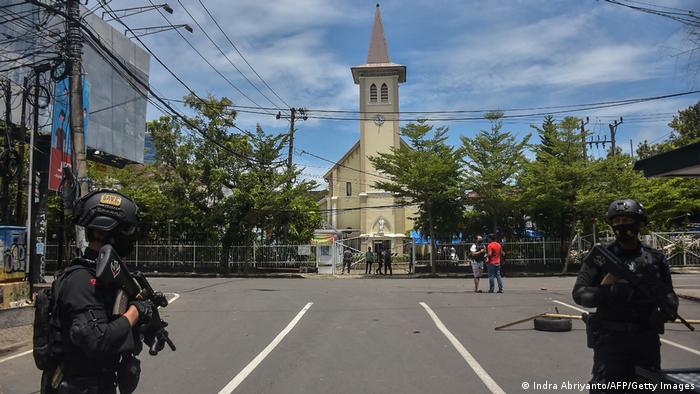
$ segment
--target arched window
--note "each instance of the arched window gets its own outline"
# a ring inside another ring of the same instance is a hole
[[[377,102],[377,88],[375,84],[372,84],[370,87],[370,102]]]
[[[381,87],[381,102],[383,103],[387,103],[388,101],[388,87],[384,82]]]

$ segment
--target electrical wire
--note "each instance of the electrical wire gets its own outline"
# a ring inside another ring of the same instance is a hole
[[[229,79],[204,56],[199,49],[198,49],[180,32],[163,13],[160,9],[156,9],[157,11],[175,31],[202,60],[208,65],[223,79],[235,90],[254,105],[259,106],[259,104],[244,92]],[[116,16],[111,14],[112,18],[116,18]],[[117,20],[121,23],[124,24],[120,19]],[[268,112],[269,116],[273,114]],[[153,4],[151,0],[148,1]],[[186,88],[191,91],[189,87]],[[138,42],[141,42],[140,38]]]
[[[692,90],[690,91],[637,98],[566,105],[495,109],[477,109],[425,111],[371,111],[339,110],[310,108],[305,110],[309,113],[378,114],[390,115],[395,114],[399,115],[406,114],[448,114],[501,112],[544,111],[544,110],[567,109],[559,111],[550,111],[511,115],[504,115],[504,118],[509,118],[518,117],[518,118],[560,114],[571,112],[578,112],[593,109],[598,109],[629,105],[696,94],[700,93],[700,90]],[[228,107],[234,108],[243,112],[247,111],[251,113],[262,114],[258,110],[273,110],[276,108],[264,107],[256,107],[237,105],[228,105]],[[353,117],[351,118],[334,118],[338,120],[373,120],[373,119]],[[467,118],[455,118],[453,119],[472,120],[484,120],[484,117],[471,117]],[[454,118],[426,118],[416,117],[415,119],[450,120]],[[177,102],[179,99],[168,99]]]
[[[219,30],[224,36],[228,42],[249,67],[253,72],[272,93],[287,107],[290,108],[293,107],[285,101],[263,78],[253,67],[238,48],[233,42],[229,36],[222,28],[216,19],[205,5],[202,0],[198,0],[200,4],[215,24]]]
[[[180,5],[187,14],[192,19],[202,32],[207,38],[216,48],[219,52],[236,71],[259,93],[278,110],[282,109],[275,103],[266,95],[244,74],[231,60],[221,48],[211,37],[206,30],[189,11],[180,0],[177,0]],[[153,5],[152,0],[148,1]]]
[[[390,178],[377,173],[372,173],[359,169],[353,168],[355,167],[350,167],[340,163],[323,157],[305,150],[301,150],[299,154],[305,154],[316,158],[320,160],[328,162],[337,166],[341,167],[361,173],[383,179],[388,180],[393,182],[393,179]]]
[[[203,137],[225,151],[239,158],[260,164],[264,164],[259,160],[236,151],[224,145],[220,142],[210,136],[207,132],[196,125],[189,119],[177,111],[164,99],[156,94],[151,88],[149,84],[145,83],[138,78],[134,77],[139,83],[143,84],[144,89],[177,117],[183,121],[187,126],[201,134]],[[206,105],[207,103],[202,99],[153,52],[139,37],[134,37],[149,54],[195,97]],[[134,35],[133,30],[120,19],[114,15],[113,11],[109,5],[105,4],[106,11],[113,18]],[[131,75],[131,70],[119,61],[120,65]],[[26,0],[34,3],[38,0]],[[115,56],[111,52],[107,52],[111,56]],[[69,17],[64,13],[65,17]],[[101,46],[105,45],[100,43]]]

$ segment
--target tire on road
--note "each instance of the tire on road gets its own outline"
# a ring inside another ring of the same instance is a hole
[[[567,319],[554,318],[550,317],[542,317],[534,319],[534,329],[538,331],[555,332],[567,332],[572,330],[572,324],[571,320]]]

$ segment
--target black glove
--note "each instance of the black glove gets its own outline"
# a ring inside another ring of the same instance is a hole
[[[148,325],[152,321],[154,312],[153,312],[155,308],[153,304],[150,300],[145,300],[141,301],[133,301],[128,304],[131,306],[135,306],[139,314],[138,318],[137,325]]]
[[[674,320],[679,316],[677,315],[679,303],[677,295],[673,292],[668,292],[663,298],[660,307],[660,311],[663,315],[666,321],[672,321]]]
[[[139,326],[139,331],[143,334],[145,339],[151,338],[158,331],[163,327],[163,322],[161,318],[157,307],[153,307],[151,311],[151,317],[149,322]],[[149,342],[145,341],[147,344]]]
[[[610,285],[604,285],[600,287],[601,291],[605,298],[612,302],[622,302],[627,303],[631,301],[635,294],[634,288],[627,283],[617,283]]]

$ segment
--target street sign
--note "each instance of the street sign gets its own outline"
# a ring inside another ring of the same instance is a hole
[[[311,254],[311,245],[298,245],[298,255],[303,256],[310,256]]]

